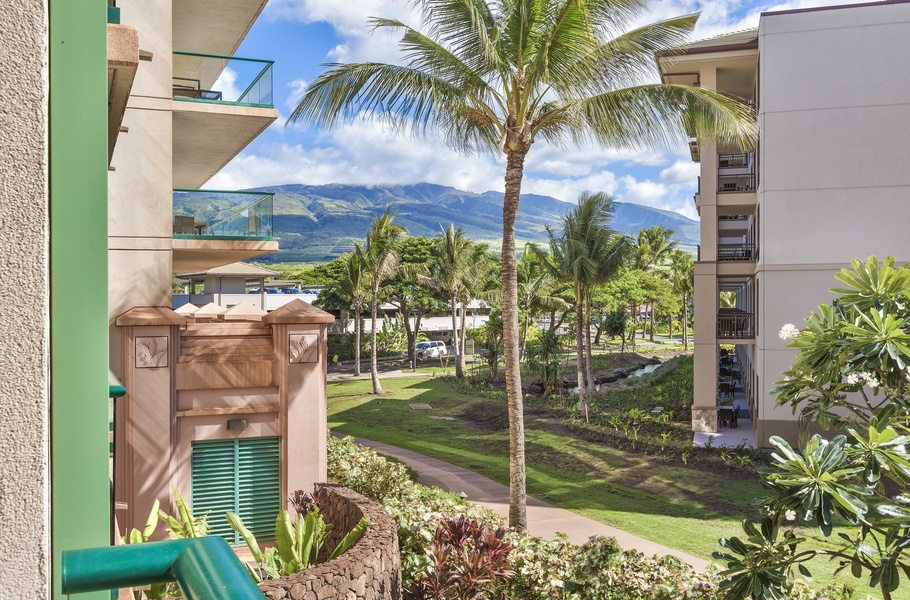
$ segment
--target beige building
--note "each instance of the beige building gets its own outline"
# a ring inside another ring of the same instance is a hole
[[[173,273],[213,273],[220,267],[278,250],[278,243],[272,235],[272,193],[199,189],[278,117],[272,98],[272,61],[233,56],[268,0],[208,0],[155,2],[124,0],[118,3],[120,24],[138,35],[138,67],[128,96],[110,104],[124,107],[122,122],[114,133],[108,181],[108,309],[111,370],[126,392],[113,402],[113,485],[118,529],[141,528],[155,500],[174,513],[172,488],[180,491],[198,515],[207,511],[214,532],[239,543],[224,517],[226,511],[236,511],[254,534],[267,540],[273,535],[275,516],[293,490],[311,491],[313,483],[325,480],[325,330],[334,317],[297,298],[267,315],[248,301],[262,298],[244,295],[243,278],[238,289],[228,289],[215,274],[205,283],[210,303],[196,312],[171,310]],[[275,273],[247,268],[256,280]]]
[[[847,6],[764,13],[758,28],[690,44],[680,56],[660,58],[664,80],[715,89],[754,103],[761,133],[757,147],[745,150],[691,142],[692,158],[702,166],[695,202],[702,222],[699,256],[695,266],[695,398],[692,415],[694,431],[717,431],[719,375],[725,361],[750,414],[757,443],[765,447],[771,434],[794,438],[798,427],[789,407],[776,408],[771,391],[795,356],[778,333],[787,322],[798,326],[817,305],[830,301],[834,274],[855,258],[893,255],[900,261],[910,260],[909,218],[910,172],[906,165],[910,135],[910,85],[905,58],[910,54],[910,3],[886,2]],[[721,345],[733,345],[736,361],[721,360]]]

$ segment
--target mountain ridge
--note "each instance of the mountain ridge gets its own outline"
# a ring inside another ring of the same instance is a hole
[[[422,182],[417,184],[365,186],[334,183],[319,185],[293,184],[257,187],[247,191],[273,191],[273,235],[279,239],[280,249],[277,254],[258,259],[267,262],[323,261],[348,251],[355,241],[363,241],[373,219],[382,213],[389,204],[396,213],[395,222],[405,227],[411,235],[436,236],[452,222],[474,241],[488,242],[494,250],[501,241],[503,192],[474,193],[443,185]],[[617,202],[612,226],[617,232],[635,235],[640,229],[661,225],[675,232],[674,238],[684,247],[698,244],[699,223],[678,213],[625,202]],[[576,205],[553,197],[533,194],[522,194],[515,233],[518,244],[547,241],[546,226],[557,227],[563,216]],[[180,206],[192,214],[199,214],[193,206]]]

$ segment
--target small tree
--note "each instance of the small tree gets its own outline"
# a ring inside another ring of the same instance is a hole
[[[844,269],[834,277],[847,287],[830,290],[839,297],[810,315],[803,330],[785,324],[780,336],[791,341],[789,346],[799,350],[794,363],[776,389],[777,403],[799,411],[801,426],[813,422],[838,432],[829,440],[803,433],[802,453],[780,438],[772,436],[774,467],[762,474],[762,484],[772,492],[765,500],[760,528],[744,521],[747,539],[721,539],[727,552],[714,554],[728,563],[725,598],[784,598],[791,584],[794,566],[806,577],[810,575],[804,563],[817,556],[830,556],[857,578],[868,576],[869,586],[879,588],[884,599],[888,600],[900,584],[901,574],[910,579],[910,473],[910,394],[910,266],[895,267],[893,256],[880,263],[874,255],[866,262],[852,261],[852,270]],[[797,523],[816,525],[825,537],[832,536],[836,517],[857,526],[830,539],[834,550],[803,549],[795,530]]]

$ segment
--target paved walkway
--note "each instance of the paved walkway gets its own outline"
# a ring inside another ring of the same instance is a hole
[[[459,493],[464,492],[470,501],[490,509],[507,519],[509,506],[509,491],[508,487],[469,470],[407,450],[374,441],[358,438],[356,442],[373,448],[382,453],[398,458],[417,471],[419,483]],[[614,537],[623,549],[634,549],[648,555],[673,555],[701,571],[707,568],[707,561],[677,551],[581,516],[530,497],[527,501],[528,530],[535,535],[551,539],[556,532],[564,532],[573,543],[581,544],[594,535]]]

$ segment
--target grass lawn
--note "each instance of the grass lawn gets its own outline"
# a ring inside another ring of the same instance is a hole
[[[633,534],[708,560],[718,547],[717,539],[726,536],[742,536],[741,519],[757,517],[751,500],[762,494],[756,475],[718,472],[672,464],[578,439],[565,430],[559,421],[545,413],[526,412],[526,446],[527,488],[530,495]],[[441,459],[508,484],[508,429],[505,401],[470,397],[437,377],[382,378],[386,396],[373,397],[369,380],[329,383],[328,422],[333,431],[379,441]],[[822,561],[810,566],[819,583],[831,583],[834,565]],[[848,575],[837,578],[857,587],[861,599],[868,588]],[[413,411],[407,404],[417,402],[431,404],[433,411]],[[456,417],[455,421],[432,420],[429,415]],[[910,598],[901,591],[894,598]]]

